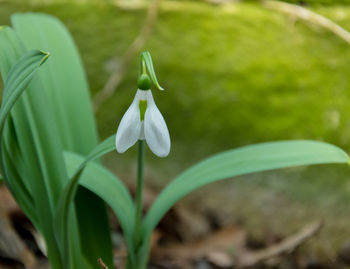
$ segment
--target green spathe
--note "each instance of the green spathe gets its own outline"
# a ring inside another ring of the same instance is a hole
[[[160,85],[158,82],[154,69],[151,54],[147,51],[144,52],[142,52],[140,58],[140,71],[139,69],[140,74],[145,74],[148,72],[154,85],[160,90],[164,90]]]

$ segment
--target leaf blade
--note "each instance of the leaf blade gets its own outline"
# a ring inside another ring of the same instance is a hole
[[[99,144],[87,157],[83,158],[78,158],[77,156],[75,160],[72,156],[67,158],[71,158],[76,164],[78,159],[80,161],[79,165],[75,166],[75,170],[72,172],[72,167],[70,163],[66,163],[67,166],[72,175],[70,180],[61,194],[60,198],[55,214],[55,228],[58,238],[62,238],[61,247],[64,249],[67,243],[68,233],[68,225],[69,211],[72,204],[78,188],[80,178],[82,177],[84,170],[90,163],[115,149],[115,135],[111,136]],[[131,212],[133,212],[132,200],[128,192],[124,190],[124,185],[121,184],[117,185],[110,185],[116,189],[123,189],[122,191],[124,202],[124,207],[127,208]],[[129,219],[122,222],[123,228],[127,233],[127,234],[131,233],[130,227],[133,225],[132,218],[128,215]],[[104,199],[103,189],[102,190],[98,185],[100,192],[97,194]],[[91,187],[93,185],[89,185],[84,187],[86,187],[95,193],[97,191]],[[108,203],[113,203],[110,199]],[[109,189],[107,186],[105,190]]]
[[[16,142],[21,150],[21,160],[23,160],[23,169],[27,179],[23,181],[31,185],[27,188],[35,193],[33,197],[37,219],[37,229],[43,233],[48,247],[48,254],[50,258],[50,262],[53,268],[61,265],[61,258],[53,232],[52,219],[52,215],[61,187],[62,180],[66,178],[63,160],[59,144],[56,142],[54,126],[52,126],[51,113],[50,109],[47,104],[40,81],[37,76],[27,86],[28,90],[24,92],[13,107],[10,112],[14,127],[9,133],[8,139],[16,139]],[[10,27],[5,27],[0,30],[0,47],[1,61],[0,66],[2,77],[6,81],[11,68],[27,50],[16,33]],[[11,189],[16,192],[15,197],[22,194],[20,190]],[[18,158],[10,152],[12,158]],[[15,165],[12,169],[19,169]],[[42,109],[45,113],[41,113]]]
[[[48,101],[53,110],[59,139],[64,150],[75,152],[85,155],[89,153],[97,144],[97,130],[92,108],[87,80],[79,53],[69,32],[63,24],[56,18],[47,14],[35,13],[21,13],[11,17],[15,30],[21,37],[28,48],[37,48],[50,51],[53,55],[44,69],[39,71],[39,76],[45,87],[44,89],[49,99]],[[92,244],[99,245],[100,249],[111,249],[105,252],[103,258],[107,265],[112,267],[113,260],[111,239],[109,229],[109,224],[107,220],[107,211],[102,209],[105,205],[98,197],[93,195],[85,187],[80,187],[79,192],[74,201],[76,207],[81,208],[87,207],[91,204],[98,206],[100,210],[92,212],[84,210],[76,211],[78,220],[76,224],[80,226],[78,230],[80,233],[82,253],[90,263],[92,267],[95,266],[96,260],[88,245]],[[94,238],[90,235],[91,242],[87,242],[86,231],[90,231]],[[88,223],[83,220],[88,218],[92,219]],[[72,223],[70,227],[75,226]],[[76,245],[73,244],[74,249]]]
[[[106,202],[113,210],[117,216],[120,222],[127,239],[132,238],[133,224],[134,206],[130,195],[122,182],[106,169],[98,163],[92,162],[86,166],[84,173],[81,174],[80,184],[96,194]],[[66,165],[68,170],[68,173],[72,178],[76,172],[84,161],[83,157],[71,152],[65,152],[64,156],[65,156]],[[132,247],[131,240],[127,244]],[[100,181],[96,181],[97,178],[104,179]]]
[[[32,50],[25,53],[14,65],[9,72],[4,84],[4,92],[0,114],[0,136],[2,131],[5,121],[11,109],[14,105],[18,99],[27,87],[38,69],[46,60],[51,54],[36,50]]]
[[[326,143],[304,140],[306,141],[288,141],[264,143],[239,148],[215,155],[204,160],[182,173],[164,189],[154,202],[145,218],[142,228],[147,237],[167,211],[180,199],[187,194],[196,189],[207,184],[220,180],[240,175],[257,172],[296,166],[332,163],[349,163],[349,158],[347,154],[339,148]]]

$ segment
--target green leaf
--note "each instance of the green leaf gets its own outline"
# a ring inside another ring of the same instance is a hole
[[[40,70],[39,76],[42,82],[45,86],[44,90],[47,94],[49,100],[48,101],[54,112],[55,121],[58,127],[59,136],[64,150],[72,151],[84,155],[89,153],[97,144],[97,131],[91,103],[88,84],[80,56],[71,36],[62,23],[56,18],[49,15],[38,13],[23,13],[14,15],[10,18],[16,32],[21,38],[27,48],[32,49],[38,49],[51,52],[50,61],[46,62],[45,69]]]
[[[10,112],[13,106],[24,91],[35,74],[37,70],[45,61],[50,54],[35,50],[33,50],[24,54],[13,66],[8,73],[5,81],[0,112],[0,136],[3,140],[3,128]],[[31,194],[29,192],[28,188],[23,181],[23,177],[19,176],[14,164],[15,162],[9,153],[11,148],[11,153],[19,155],[19,150],[17,144],[6,136],[4,139],[5,143],[1,143],[2,158],[1,165],[1,170],[7,177],[8,184],[12,190],[15,189],[21,192],[21,195],[15,195],[24,212],[26,212],[33,223],[37,223]],[[16,166],[23,166],[22,162],[17,161]],[[20,168],[18,172],[22,172]]]
[[[78,233],[82,235],[80,239],[80,248],[83,252],[85,257],[92,267],[92,268],[96,268],[96,260],[100,257],[109,268],[113,268],[113,257],[111,249],[111,239],[109,235],[110,229],[109,222],[109,218],[107,214],[103,214],[106,210],[105,203],[97,196],[95,194],[84,187],[79,187],[74,200],[88,201],[90,203],[75,203],[75,206],[78,224],[77,229],[79,229]],[[97,221],[91,218],[99,217]],[[95,201],[98,197],[98,202]],[[94,221],[93,225],[90,224]]]
[[[24,54],[11,69],[4,84],[4,88],[1,108],[0,113],[0,137],[1,137],[4,124],[11,109],[20,96],[24,91],[35,74],[38,68],[45,62],[49,55],[50,54],[40,51],[36,50],[32,50]]]
[[[21,154],[18,145],[17,141],[12,137],[15,132],[12,120],[10,116],[7,122],[3,131],[4,135],[1,141],[1,146],[0,150],[1,158],[0,157],[2,171],[8,187],[22,209],[35,226],[37,226],[37,215],[35,211],[34,200],[33,201],[32,191],[29,189],[30,185],[25,181],[29,179],[26,177],[23,160],[20,156]]]
[[[22,183],[27,185],[27,189],[33,193],[32,197],[35,208],[35,216],[28,216],[32,219],[36,218],[37,222],[33,223],[39,231],[44,235],[52,268],[59,268],[61,265],[61,257],[53,231],[52,219],[54,209],[64,182],[67,178],[65,172],[62,152],[59,141],[55,138],[57,134],[52,116],[52,111],[48,104],[40,79],[36,76],[28,85],[26,89],[14,105],[10,112],[13,124],[13,128],[8,128],[6,135],[7,143],[10,144],[10,140],[18,146],[21,154],[19,155],[11,149],[1,156],[7,159],[6,155],[12,155],[8,157],[14,165],[10,166],[10,162],[6,168],[9,176],[16,181],[20,175]],[[5,27],[0,30],[0,69],[2,77],[6,83],[8,80],[12,68],[27,50],[15,32],[10,27]],[[16,198],[23,201],[26,195],[22,189],[13,187],[14,183],[10,181],[11,190]],[[4,95],[5,100],[13,98],[11,92],[7,91]],[[16,164],[21,164],[21,168]],[[7,161],[3,158],[2,162]],[[26,178],[22,178],[24,174]]]
[[[220,180],[240,175],[262,171],[305,165],[336,163],[349,163],[349,157],[344,151],[337,147],[326,143],[310,141],[285,141],[281,142],[273,142],[247,146],[221,153],[200,162],[187,170],[181,174],[165,188],[157,198],[150,209],[144,221],[142,229],[147,239],[151,232],[156,226],[167,211],[180,199],[189,193],[204,185]]]
[[[79,184],[79,180],[82,173],[84,169],[89,162],[99,158],[100,157],[111,151],[115,148],[114,143],[114,136],[111,136],[101,143],[85,158],[82,161],[72,176],[69,182],[65,187],[60,197],[58,205],[56,211],[55,216],[56,222],[55,220],[58,238],[67,238],[67,233],[69,209],[73,202]]]
[[[132,239],[134,216],[134,206],[129,193],[121,181],[101,165],[95,162],[90,162],[86,167],[83,173],[81,173],[81,178],[79,182],[81,185],[93,192],[105,201],[113,210],[118,218],[124,233],[129,249],[132,249]],[[74,177],[80,169],[81,165],[86,162],[86,158],[73,153],[67,152],[64,154],[68,173],[72,177]],[[60,221],[58,217],[56,221]]]
[[[70,182],[67,185],[62,193],[56,210],[55,219],[56,226],[55,227],[58,238],[63,238],[62,246],[61,246],[63,250],[66,246],[68,238],[68,220],[70,207],[73,203],[74,198],[77,190],[80,178],[86,166],[91,162],[110,152],[115,149],[115,136],[113,135],[101,143],[85,158],[80,158],[80,165],[76,167],[76,169],[72,175]],[[126,199],[128,204],[131,199],[128,192],[126,196],[124,191],[124,199]],[[130,227],[130,222],[127,222],[125,227],[122,226],[127,232]],[[89,185],[88,189],[95,193],[97,191]],[[98,184],[94,187],[99,187],[102,186]],[[102,174],[99,178],[103,179]],[[120,188],[119,184],[117,188]],[[100,196],[102,194],[97,194]]]
[[[88,154],[97,144],[97,130],[92,108],[87,80],[78,51],[70,34],[61,22],[53,16],[35,13],[27,13],[12,15],[12,21],[16,31],[21,37],[28,48],[39,48],[46,51],[50,51],[52,55],[44,70],[40,70],[39,75],[41,80],[45,86],[45,90],[49,99],[48,101],[54,113],[58,136],[64,150],[78,153],[84,155]],[[81,187],[75,199],[75,207],[82,209],[77,211],[78,222],[81,241],[81,248],[85,256],[89,261],[92,266],[96,266],[96,254],[91,253],[90,245],[94,245],[98,248],[106,250],[102,258],[110,268],[113,264],[112,247],[109,229],[109,225],[107,213],[103,201],[86,189]],[[94,211],[83,210],[82,208],[88,208],[92,205],[101,209]],[[86,237],[87,232],[91,233],[90,237]],[[87,223],[85,219],[91,219]]]

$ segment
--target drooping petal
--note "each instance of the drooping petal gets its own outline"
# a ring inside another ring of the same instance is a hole
[[[124,115],[119,125],[116,135],[115,146],[116,144],[116,150],[120,153],[122,153],[135,144],[140,137],[141,127],[141,123],[139,105],[140,100],[145,100],[145,94],[142,90],[138,90],[132,103]]]
[[[147,108],[145,113],[144,126],[144,132],[146,141],[149,147],[153,153],[160,157],[165,157],[169,154],[170,150],[170,138],[167,126],[163,117],[157,107],[154,101],[151,91],[147,91]]]

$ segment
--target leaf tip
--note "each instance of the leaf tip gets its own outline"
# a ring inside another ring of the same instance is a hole
[[[40,51],[44,56],[39,65],[40,66],[48,59],[51,54],[49,53],[51,52]]]

